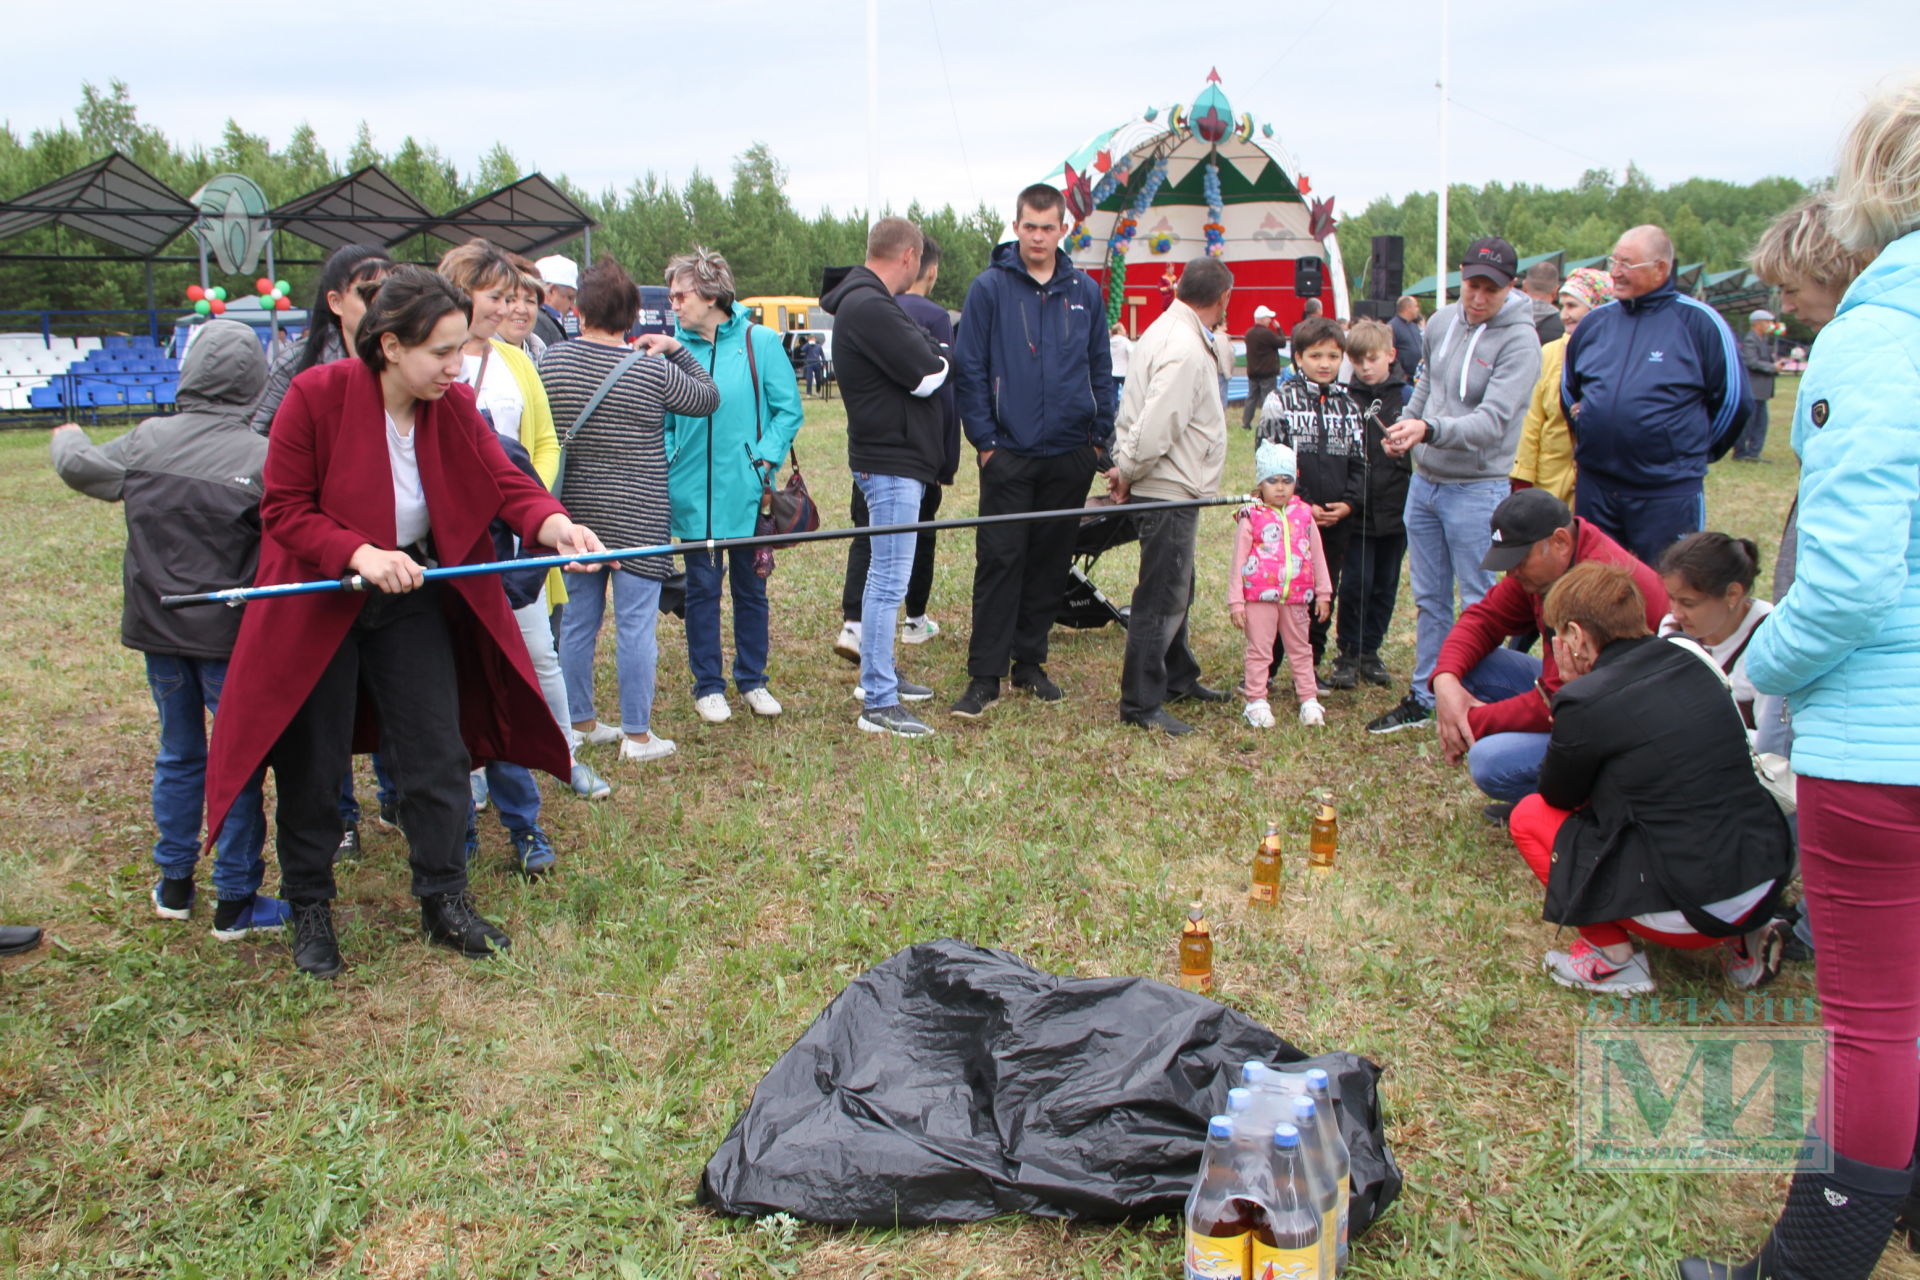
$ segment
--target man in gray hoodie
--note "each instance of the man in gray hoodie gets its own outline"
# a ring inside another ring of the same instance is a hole
[[[252,328],[233,320],[206,322],[183,361],[176,414],[152,418],[107,444],[94,445],[82,428],[70,423],[55,429],[51,442],[53,468],[69,486],[92,497],[123,504],[128,533],[123,569],[122,644],[143,654],[159,721],[159,748],[154,767],[152,810],[158,834],[152,853],[161,875],[149,894],[154,910],[164,920],[190,920],[195,896],[193,878],[201,841],[208,716],[217,714],[227,666],[242,618],[240,609],[208,607],[167,611],[158,605],[161,596],[253,585],[259,552],[261,477],[269,442],[249,426],[250,410],[267,380],[266,358]],[[283,901],[258,893],[264,873],[261,779],[256,776],[232,806],[217,840],[213,878],[217,899],[212,925],[215,939],[230,941],[282,926],[289,913]]]
[[[1508,479],[1529,398],[1541,370],[1541,352],[1529,298],[1512,287],[1519,268],[1512,245],[1490,236],[1472,243],[1461,266],[1461,301],[1438,310],[1424,329],[1424,368],[1403,417],[1384,434],[1383,447],[1391,457],[1413,453],[1414,469],[1405,509],[1409,567],[1416,610],[1416,664],[1410,689],[1400,704],[1367,725],[1371,733],[1389,733],[1432,721],[1434,702],[1430,681],[1443,642],[1455,619],[1455,583],[1463,611],[1491,590],[1496,576],[1480,567],[1491,541],[1491,516],[1510,490]]]

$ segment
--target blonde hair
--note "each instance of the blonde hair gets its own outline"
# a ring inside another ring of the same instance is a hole
[[[470,294],[491,288],[497,288],[510,292],[518,287],[521,275],[506,252],[486,239],[477,237],[446,252],[437,265],[437,272],[457,287]]]
[[[1852,249],[1874,254],[1920,226],[1920,76],[1880,91],[1871,99],[1844,139],[1836,171],[1832,230],[1842,243]]]
[[[1542,619],[1551,632],[1562,632],[1569,623],[1578,623],[1593,640],[1597,651],[1616,640],[1634,638],[1648,634],[1645,602],[1629,566],[1598,561],[1587,561],[1574,566],[1554,583],[1543,602]]]
[[[1392,330],[1386,324],[1371,318],[1363,318],[1353,323],[1346,335],[1346,352],[1350,360],[1357,362],[1372,356],[1393,350],[1395,346]]]
[[[1782,287],[1795,280],[1843,290],[1858,276],[1873,256],[1847,248],[1832,232],[1833,192],[1819,191],[1806,196],[1775,218],[1756,242],[1748,260],[1752,271],[1769,286]]]

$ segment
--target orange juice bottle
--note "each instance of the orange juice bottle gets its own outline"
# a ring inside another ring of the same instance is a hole
[[[1312,822],[1309,839],[1309,865],[1314,871],[1327,872],[1333,868],[1338,848],[1338,822],[1331,791],[1323,791],[1320,795],[1316,814]]]
[[[1252,860],[1249,895],[1250,904],[1271,908],[1278,906],[1283,873],[1282,842],[1278,825],[1270,822]]]
[[[1187,921],[1182,930],[1179,945],[1179,986],[1184,989],[1209,994],[1213,988],[1213,946],[1209,928],[1200,901],[1191,903]]]

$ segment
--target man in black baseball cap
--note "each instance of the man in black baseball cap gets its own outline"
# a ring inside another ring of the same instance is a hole
[[[1535,487],[1520,490],[1502,501],[1491,517],[1491,544],[1481,563],[1481,568],[1490,572],[1507,573],[1525,562],[1535,543],[1551,538],[1556,530],[1565,529],[1569,531],[1562,554],[1551,558],[1565,561],[1545,584],[1550,585],[1571,563],[1573,515],[1567,505],[1547,490]]]

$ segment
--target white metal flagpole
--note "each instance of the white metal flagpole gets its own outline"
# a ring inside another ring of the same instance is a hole
[[[1437,210],[1435,278],[1436,282],[1435,309],[1447,303],[1449,197],[1448,146],[1449,142],[1450,22],[1450,0],[1442,0],[1439,87],[1439,180]]]
[[[867,193],[867,213],[870,227],[880,216],[878,193],[877,160],[879,118],[878,112],[879,40],[878,28],[879,16],[878,0],[867,0]]]

